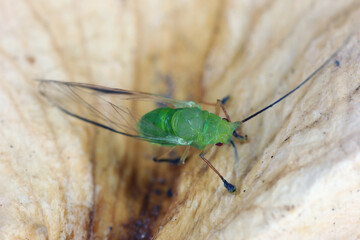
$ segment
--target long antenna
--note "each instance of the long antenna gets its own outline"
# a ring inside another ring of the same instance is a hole
[[[274,102],[262,109],[246,118],[241,121],[241,123],[243,123],[253,118],[263,112],[272,107],[290,95],[300,88],[306,83],[309,81],[318,73],[328,64],[332,61],[332,59],[336,57],[338,54],[343,48],[348,43],[352,36],[352,34],[350,34],[350,35],[341,46],[337,49],[335,53],[334,53],[319,67],[309,76],[296,87]]]

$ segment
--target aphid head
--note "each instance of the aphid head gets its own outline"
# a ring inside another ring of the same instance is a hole
[[[237,139],[238,139],[242,142],[246,142],[248,139],[247,135],[242,136],[244,135],[240,135],[235,131],[237,130],[235,130],[232,135]]]

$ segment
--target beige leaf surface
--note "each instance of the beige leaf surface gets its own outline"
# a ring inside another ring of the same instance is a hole
[[[56,1],[34,0],[20,1],[2,0],[0,4],[0,200],[0,239],[356,239],[360,238],[360,83],[360,36],[357,31],[360,25],[360,3],[355,0],[333,1],[248,0],[150,1]],[[185,165],[177,166],[154,163],[151,159],[156,148],[150,144],[109,132],[67,116],[39,95],[35,78],[82,82],[161,94],[178,99],[211,102],[228,95],[232,96],[226,106],[232,120],[241,120],[285,94],[313,72],[344,43],[348,36],[352,36],[337,56],[309,82],[284,101],[243,125],[242,131],[250,137],[247,143],[236,142],[240,158],[236,161],[232,147],[226,145],[213,149],[208,156],[213,164],[238,190],[235,195],[228,193],[214,173],[201,161],[196,150],[192,152]]]

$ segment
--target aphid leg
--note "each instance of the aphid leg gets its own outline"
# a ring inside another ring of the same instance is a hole
[[[164,159],[166,158],[162,159],[159,159],[155,157],[153,159],[154,162],[166,162],[171,164],[178,165],[180,161],[180,160],[179,156],[178,158],[170,159]]]
[[[156,162],[166,162],[171,164],[178,165],[180,161],[180,158],[172,158],[174,159],[166,158],[157,159],[159,158],[153,158],[153,161]]]
[[[172,151],[176,147],[173,147],[171,148],[167,151],[158,156],[159,157],[154,157],[153,160],[155,162],[167,162],[175,165],[179,164],[179,163],[181,159],[179,157],[171,159],[167,158],[161,158],[161,157],[166,155]]]
[[[219,109],[221,108],[226,117],[226,120],[229,122],[231,122],[230,116],[228,114],[222,101],[223,100],[218,99],[217,102],[216,111],[217,113],[215,114],[219,115],[218,112],[219,114]]]
[[[222,109],[225,115],[227,120],[230,122],[230,118],[224,106],[228,100],[229,100],[230,96],[227,96],[222,99],[218,99],[216,103],[202,102],[200,103],[203,104],[213,106],[215,107],[215,114],[218,115],[219,115],[220,111],[220,109]]]
[[[221,104],[221,100],[218,99],[216,104],[215,107],[215,114],[219,116],[220,112]]]
[[[225,97],[221,100],[221,102],[224,106],[229,99],[230,99],[230,95],[229,95]]]
[[[236,161],[239,161],[239,158],[237,149],[233,141],[231,140],[230,142],[233,147],[234,151],[234,156],[235,154]]]
[[[178,164],[184,164],[188,155],[190,147],[191,146],[187,146],[183,154],[182,155]]]
[[[204,155],[204,151],[200,153],[200,156],[205,163],[218,175],[223,182],[226,189],[231,193],[235,192],[236,191],[236,187],[230,183],[225,180],[224,178],[210,162],[206,159]]]
[[[245,134],[246,135],[238,134],[236,130],[233,132],[233,136],[238,139],[239,139],[241,143],[245,143],[248,142],[248,136]],[[239,131],[241,132],[241,128]]]
[[[227,96],[222,99],[221,98],[221,102],[224,106],[226,103],[230,98],[229,94],[228,96]],[[216,106],[216,103],[212,103],[206,102],[201,101],[200,103],[205,105]]]
[[[226,117],[225,119],[229,122],[231,122],[230,116],[229,115],[226,110],[224,104],[228,101],[229,97],[229,95],[221,100],[217,99],[216,110],[215,112],[218,116],[219,114],[220,108],[221,108]],[[234,133],[233,131],[233,136],[238,139],[239,139],[241,143],[246,143],[248,140],[247,135],[238,134],[235,129]],[[238,159],[238,156],[236,147],[234,147],[234,143],[232,141],[231,143],[234,148],[236,159]],[[240,126],[239,131],[241,131],[241,127]]]
[[[209,145],[201,152],[204,157],[214,146],[219,146],[215,144],[216,145]]]

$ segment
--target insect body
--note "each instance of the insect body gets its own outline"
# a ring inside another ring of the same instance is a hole
[[[131,91],[81,83],[64,82],[51,80],[38,80],[40,93],[61,110],[66,113],[81,120],[88,122],[111,131],[157,144],[170,147],[179,146],[187,146],[181,158],[177,158],[172,160],[154,158],[154,161],[160,162],[165,161],[175,163],[184,163],[188,154],[190,146],[203,150],[199,155],[206,163],[221,179],[229,192],[233,192],[237,189],[225,180],[221,174],[217,171],[205,157],[207,151],[206,147],[213,144],[224,143],[230,143],[235,146],[232,140],[232,136],[238,137],[235,131],[240,125],[240,122],[231,122],[228,116],[226,120],[220,118],[218,115],[201,110],[200,106],[191,101],[181,101],[148,93]],[[153,110],[140,114],[128,106],[134,101],[139,102],[152,103]],[[219,109],[221,105],[225,109],[220,101],[216,108]],[[157,108],[160,105],[165,105],[166,107]]]
[[[82,83],[65,82],[50,80],[38,80],[40,93],[61,110],[66,113],[79,119],[114,132],[164,146],[174,147],[179,145],[187,146],[181,158],[172,161],[178,163],[184,163],[191,146],[201,150],[200,156],[205,162],[220,178],[229,192],[235,192],[235,186],[226,181],[223,177],[211,164],[205,157],[209,146],[231,143],[237,157],[237,152],[232,138],[245,139],[236,132],[241,124],[249,120],[278,103],[298,89],[311,79],[334,59],[350,38],[349,36],[342,46],[307,78],[292,90],[279,99],[264,108],[241,121],[231,122],[224,106],[225,101],[217,101],[215,114],[202,110],[200,106],[191,101],[181,101],[149,93],[137,92]],[[133,101],[151,103],[153,108],[140,114],[131,107]],[[221,108],[227,117],[222,120],[217,114]],[[154,157],[154,162],[163,160]],[[158,105],[165,106],[159,109]]]
[[[201,150],[205,149],[209,144],[224,143],[230,143],[232,139],[233,133],[236,129],[240,127],[240,122],[229,122],[225,119],[221,119],[218,115],[201,110],[200,106],[195,107],[174,109],[168,107],[156,109],[144,115],[138,123],[138,129],[141,135],[145,137],[148,136],[154,136],[165,137],[170,135],[178,137],[177,141],[175,144],[168,141],[156,142],[159,144],[167,146],[188,145]],[[159,128],[163,131],[158,131]],[[149,128],[149,123],[151,123]]]

